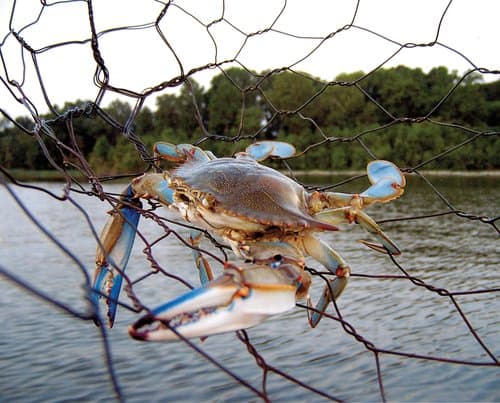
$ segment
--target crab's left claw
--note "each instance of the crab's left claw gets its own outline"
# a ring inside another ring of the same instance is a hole
[[[288,158],[294,155],[296,151],[294,146],[290,144],[285,142],[275,141],[259,141],[252,144],[246,148],[245,153],[252,158],[257,161],[262,161],[268,158]]]
[[[206,161],[217,158],[209,151],[206,151],[196,146],[189,144],[180,144],[176,145],[166,142],[158,142],[154,144],[153,150],[155,158],[166,160],[172,162],[182,163],[190,159],[193,159],[199,161]]]
[[[367,205],[376,202],[386,202],[398,198],[403,194],[406,180],[403,174],[396,165],[389,161],[381,160],[377,160],[369,163],[367,167],[367,172],[369,180],[372,185],[359,195],[363,200],[363,205]]]
[[[129,328],[129,334],[136,339],[146,341],[170,341],[179,339],[178,334],[186,338],[196,338],[236,330],[249,328],[260,323],[270,316],[287,311],[295,307],[296,295],[300,288],[304,287],[304,279],[307,274],[303,273],[300,267],[293,264],[285,263],[274,269],[267,265],[255,264],[243,264],[238,267],[231,265],[226,268],[222,276],[202,287],[190,291],[185,294],[154,309],[149,313],[141,318]]]
[[[357,194],[334,192],[314,192],[311,200],[313,204],[319,201],[330,208],[336,208],[350,206],[360,210],[372,204],[378,202],[383,203],[388,202],[399,197],[403,194],[406,183],[405,176],[397,166],[390,161],[380,160],[376,160],[369,163],[367,167],[367,173],[371,186],[361,193]]]
[[[140,200],[132,198],[132,190],[130,185],[122,195],[122,200],[127,201],[127,204],[119,204],[115,210],[111,212],[111,216],[106,223],[100,235],[100,245],[98,245],[96,253],[96,265],[93,284],[94,291],[92,295],[94,303],[97,307],[100,297],[105,297],[108,307],[107,315],[110,327],[112,327],[115,319],[118,298],[120,293],[123,277],[123,273],[127,265],[134,241],[138,222],[140,216],[136,208],[141,206]]]
[[[383,160],[377,160],[369,163],[367,167],[367,173],[371,186],[360,194],[355,194],[331,192],[314,192],[310,197],[309,203],[318,211],[314,216],[318,220],[334,225],[345,223],[355,223],[359,224],[376,238],[380,244],[362,240],[363,244],[381,253],[400,254],[399,249],[389,237],[384,233],[376,222],[368,215],[361,210],[373,203],[385,203],[400,197],[404,192],[406,181],[404,174],[391,162]]]

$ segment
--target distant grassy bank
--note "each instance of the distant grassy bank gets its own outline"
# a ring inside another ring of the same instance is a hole
[[[419,170],[420,173],[425,175],[448,176],[453,176],[482,177],[486,176],[493,177],[500,177],[500,170],[478,170],[476,171],[472,170],[468,171],[464,170]],[[334,171],[322,170],[294,170],[293,174],[298,177],[311,176],[330,176],[341,175],[352,176],[367,173],[363,170],[338,170]]]
[[[32,181],[53,182],[63,181],[65,176],[58,171],[54,170],[38,170],[16,169],[9,169],[8,173],[18,181]],[[78,180],[85,180],[85,178],[82,174],[77,171],[69,171],[69,175],[74,178]]]
[[[36,181],[55,182],[64,180],[64,176],[59,171],[51,170],[37,170],[11,169],[7,171],[15,178],[20,181]],[[500,177],[500,170],[457,171],[451,170],[423,170],[425,171],[418,171],[425,175],[449,176],[486,177]],[[298,170],[293,172],[294,175],[298,177],[309,177],[344,176],[351,176],[365,174],[365,170],[338,170],[334,171],[322,170]],[[74,179],[84,181],[87,180],[79,171],[70,171],[69,173]]]

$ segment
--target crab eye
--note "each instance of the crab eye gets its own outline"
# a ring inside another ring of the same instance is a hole
[[[277,268],[282,264],[283,260],[283,259],[282,255],[278,254],[273,256],[273,260],[274,260],[271,264],[271,268]]]

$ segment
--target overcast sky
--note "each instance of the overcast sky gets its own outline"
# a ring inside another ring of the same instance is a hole
[[[354,22],[355,27],[342,31],[325,41],[321,38],[352,22],[357,2],[352,0],[309,1],[289,0],[283,12],[284,1],[225,1],[224,20],[208,25],[222,16],[224,2],[219,1],[176,1],[161,22],[159,27],[173,50],[168,48],[155,28],[116,31],[100,37],[99,46],[109,71],[111,85],[139,92],[175,77],[180,73],[174,54],[179,58],[185,70],[236,57],[246,67],[257,71],[288,66],[331,81],[341,72],[369,71],[382,63],[399,49],[398,43],[428,43],[436,38],[441,18],[449,0],[361,0]],[[22,52],[19,43],[9,31],[9,23],[33,49],[41,49],[60,42],[82,40],[90,37],[86,2],[62,3],[43,9],[39,0],[18,0],[11,20],[12,0],[0,0],[0,31],[1,49],[7,71],[2,66],[0,73],[2,80],[12,79],[23,84],[23,90],[41,112],[47,111],[30,55]],[[446,46],[405,49],[392,58],[385,66],[405,65],[429,70],[433,67],[442,65],[462,73],[475,66],[500,70],[499,40],[500,36],[500,0],[454,0],[445,13],[437,41]],[[56,47],[41,53],[37,57],[43,82],[51,101],[58,104],[77,99],[94,99],[98,91],[93,82],[95,65],[89,43]],[[94,0],[96,27],[98,31],[124,26],[145,24],[154,22],[164,5],[155,1],[137,0]],[[27,114],[27,110],[17,103],[4,85],[0,83],[1,107],[14,116]],[[207,70],[193,75],[200,84],[207,86],[217,70]],[[274,31],[249,37],[245,35],[271,27]],[[103,104],[120,96],[110,92]],[[488,82],[500,76],[483,76]],[[23,75],[23,54],[26,68]],[[155,106],[152,97],[149,105]]]

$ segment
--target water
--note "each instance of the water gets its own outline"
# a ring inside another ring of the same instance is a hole
[[[112,401],[115,397],[105,366],[100,333],[92,323],[79,320],[30,294],[2,278],[0,290],[0,401]],[[343,316],[358,332],[380,349],[485,363],[491,360],[470,332],[451,300],[401,279],[382,280],[353,277],[339,304]],[[2,186],[0,192],[0,265],[45,293],[80,312],[86,312],[85,276],[92,275],[95,245],[91,230],[80,211],[68,202],[59,202],[40,192],[18,188],[13,188],[37,219],[78,258],[83,270],[34,226]],[[380,401],[374,354],[345,332],[338,322],[324,319],[315,330],[308,327],[304,311],[298,308],[249,330],[250,340],[267,363],[326,393],[348,401]],[[127,401],[198,401],[259,400],[254,394],[225,374],[183,343],[140,343],[128,338],[127,328],[138,316],[120,308],[115,326],[109,332],[113,360],[119,382]],[[498,237],[491,226],[450,215],[440,217],[383,224],[383,228],[404,252],[397,260],[411,275],[435,286],[454,291],[500,287]],[[500,401],[500,368],[445,363],[380,354],[381,372],[387,399],[401,401]],[[498,216],[499,178],[431,177],[431,181],[456,208],[478,215]],[[481,339],[496,357],[500,356],[500,306],[497,292],[455,297],[457,302]],[[365,236],[362,230],[351,226],[341,233],[327,234],[324,238],[349,261],[354,273],[379,274],[401,274],[389,258],[367,249],[355,241]],[[231,333],[193,342],[255,387],[261,387],[262,372],[241,342]],[[412,179],[403,198],[387,205],[371,207],[369,212],[376,219],[444,212],[448,207],[418,179]],[[193,284],[197,282],[190,254],[174,237],[170,236],[153,248],[154,255],[167,271],[184,277]],[[155,274],[138,284],[135,290],[145,304],[155,306],[186,290],[184,285]],[[269,374],[266,390],[274,401],[321,401],[325,399],[274,374]],[[100,230],[109,205],[92,198],[74,193],[75,199],[87,212],[93,225]],[[148,264],[141,252],[143,246],[138,241],[128,272],[135,279],[147,272]],[[152,240],[162,234],[161,229],[146,220],[139,226],[146,238]],[[38,184],[60,194],[61,184]],[[124,185],[111,185],[106,190],[118,192]],[[322,285],[316,280],[313,297],[320,292]]]

